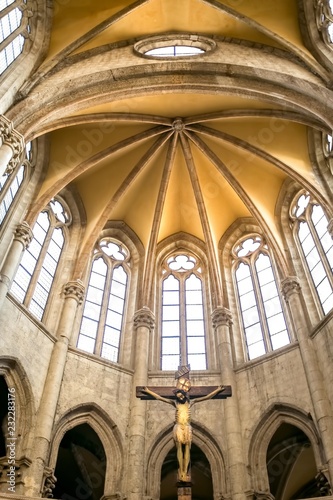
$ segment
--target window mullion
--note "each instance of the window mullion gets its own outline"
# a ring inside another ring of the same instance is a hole
[[[254,287],[254,292],[257,300],[257,304],[260,320],[261,327],[263,332],[263,339],[265,346],[266,352],[270,351],[272,350],[272,346],[268,327],[267,323],[265,310],[259,282],[257,274],[257,271],[255,267],[255,262],[259,255],[257,252],[252,259],[250,264],[251,276],[253,281]]]
[[[332,288],[333,288],[333,278],[332,271],[325,253],[323,250],[322,244],[316,230],[311,216],[310,215],[307,221],[310,231],[315,243],[316,250],[318,251],[320,258],[322,264],[325,270],[326,275],[329,282]]]
[[[28,288],[24,302],[25,306],[29,309],[30,304],[36,288],[41,271],[52,237],[55,227],[50,216],[50,212],[47,212],[50,220],[50,225],[48,229],[46,237],[42,247],[40,255],[39,255],[37,263],[30,282]]]
[[[186,308],[185,301],[186,297],[185,292],[185,281],[184,276],[179,276],[180,286],[180,297],[179,295],[180,301],[180,365],[187,364],[187,342],[186,321]]]
[[[110,295],[113,270],[112,263],[108,260],[107,264],[108,270],[107,268],[107,273],[102,303],[101,308],[101,312],[99,320],[96,338],[95,349],[95,354],[101,355],[104,333],[107,313]]]

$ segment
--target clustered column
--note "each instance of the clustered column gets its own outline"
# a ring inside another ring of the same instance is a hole
[[[331,405],[327,395],[323,378],[315,350],[311,339],[309,336],[309,327],[304,312],[304,307],[301,300],[301,289],[297,277],[288,277],[282,281],[282,291],[285,299],[288,304],[293,321],[295,330],[299,344],[300,351],[313,405],[315,415],[318,425],[326,457],[328,470],[330,476],[331,486],[333,483],[333,414]]]
[[[52,352],[37,417],[33,456],[33,462],[29,476],[26,481],[28,495],[35,496],[40,496],[43,479],[46,477],[45,471],[55,416],[67,357],[68,348],[72,333],[78,305],[82,303],[84,295],[84,287],[81,280],[68,282],[63,289],[65,300],[61,317],[57,333],[57,339]]]
[[[150,336],[155,324],[155,319],[153,314],[148,307],[144,307],[135,313],[134,318],[134,327],[136,339],[132,399],[129,427],[129,445],[127,483],[127,496],[128,500],[142,500],[144,494],[143,490],[144,486],[145,468],[145,435],[147,414],[147,407],[146,402],[135,397],[136,386],[146,386],[148,377],[148,366],[149,346]]]
[[[232,397],[225,400],[224,404],[225,418],[224,423],[228,454],[228,467],[231,491],[231,496],[233,500],[244,500],[246,497],[246,465],[245,465],[242,445],[241,424],[239,412],[235,372],[234,373],[232,352],[230,336],[230,328],[232,324],[232,314],[227,308],[219,307],[213,311],[212,317],[212,321],[216,334],[221,373],[222,385],[230,385],[232,388]]]
[[[24,137],[18,132],[13,128],[13,123],[4,116],[0,114],[0,177],[8,171],[13,171],[18,165],[22,159],[22,154],[24,150],[25,144]]]
[[[27,223],[23,222],[17,226],[14,235],[13,241],[5,259],[4,263],[0,272],[0,311],[1,309],[14,277],[24,251],[28,246],[33,238],[33,234],[31,229]]]

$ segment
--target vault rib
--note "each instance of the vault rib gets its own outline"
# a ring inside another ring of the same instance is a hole
[[[188,137],[197,147],[212,163],[229,184],[260,225],[264,233],[268,235],[268,240],[271,247],[276,249],[281,263],[286,273],[288,272],[288,266],[283,253],[278,243],[273,234],[269,225],[262,216],[250,197],[246,192],[238,181],[222,161],[207,145],[201,138],[194,133],[185,129],[185,133]]]
[[[170,142],[164,167],[157,200],[154,215],[151,234],[149,239],[148,248],[146,254],[146,259],[144,272],[143,289],[143,300],[142,305],[147,305],[152,307],[152,300],[153,292],[152,288],[153,280],[153,276],[155,265],[155,259],[158,236],[162,218],[163,210],[170,178],[175,156],[178,137],[178,132],[174,132],[172,139]]]
[[[75,179],[95,166],[101,161],[114,154],[135,144],[162,134],[171,129],[160,126],[148,130],[129,137],[99,152],[78,164],[67,174],[61,177],[58,181],[54,182],[50,188],[45,192],[41,198],[37,200],[32,209],[27,216],[27,221],[34,220],[35,215],[39,213],[49,201],[56,194],[64,188]]]
[[[192,127],[188,125],[187,129],[196,133],[201,133],[212,137],[217,138],[234,145],[245,151],[249,152],[273,165],[305,188],[315,193],[319,200],[323,200],[317,188],[294,169],[269,153],[247,142],[232,135],[201,125],[197,125]]]
[[[213,293],[212,295],[213,309],[219,306],[223,305],[223,300],[221,283],[220,281],[218,267],[218,262],[208,217],[200,184],[191,150],[189,141],[184,132],[180,132],[180,138],[183,152],[186,164],[189,174],[198,209],[203,231],[207,246],[208,256],[208,260],[210,267],[212,279],[212,287]]]
[[[100,233],[109,219],[113,210],[122,197],[123,197],[139,175],[149,163],[153,157],[163,146],[169,139],[173,133],[171,129],[168,133],[164,134],[163,136],[157,139],[136,164],[129,174],[126,177],[112,197],[108,204],[104,208],[103,212],[96,223],[93,230],[81,251],[83,266],[80,266],[80,275],[86,266],[85,257],[89,258],[89,250],[92,246],[92,242],[96,241]],[[77,262],[80,262],[80,257]]]

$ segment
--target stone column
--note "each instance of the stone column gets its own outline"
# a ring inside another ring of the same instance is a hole
[[[22,154],[25,148],[25,144],[24,137],[18,132],[13,128],[13,123],[4,116],[0,114],[0,178],[7,170],[13,171],[20,162],[22,158]]]
[[[282,293],[288,305],[292,317],[296,335],[299,343],[299,347],[305,373],[307,380],[316,419],[320,433],[327,462],[327,466],[330,477],[331,485],[333,484],[333,416],[332,407],[327,395],[326,389],[314,346],[312,341],[308,334],[309,328],[304,310],[304,306],[301,299],[301,289],[297,277],[288,277],[282,281]]]
[[[135,354],[135,359],[132,394],[132,401],[129,425],[129,442],[128,465],[126,476],[127,485],[126,488],[128,500],[142,500],[144,493],[145,478],[146,474],[145,467],[145,440],[147,416],[146,417],[147,406],[146,402],[135,397],[136,386],[146,386],[148,378],[148,363],[150,334],[154,327],[155,319],[153,314],[148,307],[144,307],[135,313],[134,318],[134,327],[136,339]]]
[[[329,224],[328,222],[327,230],[331,237],[333,238],[333,219],[330,219]]]
[[[3,265],[0,272],[0,312],[10,286],[22,257],[23,252],[28,246],[33,238],[33,234],[31,229],[27,223],[23,222],[17,226],[14,235],[13,241],[4,261]]]
[[[225,431],[225,436],[227,444],[228,455],[227,459],[228,469],[228,474],[230,482],[230,493],[233,500],[246,500],[246,480],[247,474],[242,445],[242,439],[241,424],[238,403],[236,380],[233,363],[230,335],[230,327],[232,324],[232,314],[227,308],[219,307],[213,311],[212,317],[212,321],[216,334],[217,345],[221,374],[221,384],[232,386],[232,397],[227,399],[223,402],[225,417],[223,424]]]
[[[78,305],[82,303],[84,296],[84,288],[81,280],[68,282],[63,289],[65,299],[62,313],[57,332],[57,340],[55,344],[51,355],[48,372],[45,380],[43,392],[37,416],[33,455],[33,462],[29,476],[26,481],[26,493],[30,496],[40,496],[42,490],[44,486],[43,481],[47,467],[47,462],[54,421],[66,363],[68,348],[72,332]]]

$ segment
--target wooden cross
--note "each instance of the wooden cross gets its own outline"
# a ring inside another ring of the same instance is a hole
[[[154,387],[148,387],[140,386],[136,387],[136,397],[145,400],[155,399],[173,405],[176,409],[175,424],[173,432],[175,442],[177,450],[177,457],[179,466],[178,473],[178,500],[191,500],[192,496],[191,492],[192,488],[190,466],[190,450],[192,438],[192,429],[190,423],[190,408],[193,404],[210,399],[224,399],[232,395],[231,386],[202,386],[192,387],[189,378],[190,367],[188,366],[181,366],[174,376],[177,381],[176,388],[164,386]]]

